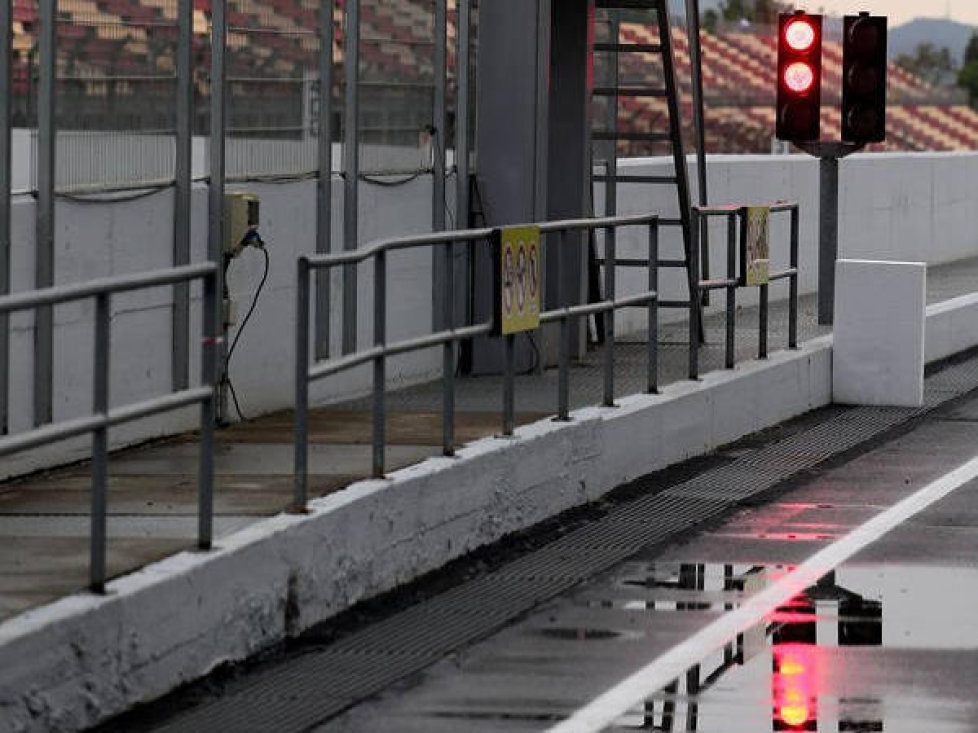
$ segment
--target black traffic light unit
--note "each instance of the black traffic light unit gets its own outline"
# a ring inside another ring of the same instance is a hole
[[[820,117],[822,60],[822,16],[808,14],[800,12],[779,15],[777,100],[776,113],[776,135],[778,139],[796,142],[817,141],[820,135]]]
[[[842,138],[844,142],[861,143],[881,142],[885,140],[887,63],[887,18],[883,16],[870,16],[867,12],[854,16],[844,16],[842,99]]]

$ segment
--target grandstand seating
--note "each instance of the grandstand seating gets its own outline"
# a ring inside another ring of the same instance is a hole
[[[82,95],[105,96],[105,76],[173,74],[177,0],[58,0],[59,73],[73,78]],[[708,149],[717,152],[768,152],[772,135],[776,45],[772,32],[758,29],[740,29],[702,35]],[[229,76],[241,78],[231,95],[261,94],[265,99],[293,96],[288,105],[294,115],[297,80],[317,68],[319,0],[230,0],[227,11],[229,26]],[[365,84],[422,88],[432,78],[432,0],[361,0],[361,79]],[[957,150],[978,148],[978,113],[902,69],[889,67],[890,98],[888,140],[879,150]],[[24,101],[31,92],[28,63],[36,63],[33,51],[38,13],[36,0],[13,0],[14,74],[12,85],[16,109],[29,108]],[[823,46],[823,137],[838,137],[840,125],[838,107],[841,85],[841,43],[827,39]],[[621,98],[619,108],[622,128],[647,130],[666,119],[663,99]],[[193,0],[198,93],[207,94],[207,38],[211,0]],[[673,29],[684,120],[691,120],[688,44],[684,29]],[[662,79],[657,55],[629,54],[622,57],[622,76],[628,79]],[[656,31],[650,26],[629,21],[621,25],[621,39],[626,42],[655,42]],[[336,0],[334,61],[343,64],[343,0]],[[140,95],[147,87],[132,83],[116,87],[118,95]],[[292,84],[261,84],[243,78],[291,79]],[[629,144],[622,151],[633,154],[664,152]],[[343,75],[338,69],[334,94],[338,94]],[[86,88],[76,77],[92,78]],[[450,27],[450,45],[454,45],[455,31]]]

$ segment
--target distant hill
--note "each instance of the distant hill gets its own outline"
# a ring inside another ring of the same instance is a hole
[[[928,18],[919,18],[889,30],[888,54],[891,59],[902,53],[912,54],[920,43],[929,42],[938,47],[948,47],[956,65],[961,63],[966,45],[977,28],[958,22],[944,19]]]

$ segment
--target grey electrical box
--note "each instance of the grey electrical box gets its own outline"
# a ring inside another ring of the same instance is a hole
[[[254,194],[242,192],[233,192],[224,194],[224,253],[232,257],[237,256],[241,251],[249,234],[259,227],[260,202],[258,197]]]

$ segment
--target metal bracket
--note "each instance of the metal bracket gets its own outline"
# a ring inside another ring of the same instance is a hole
[[[860,151],[865,147],[865,143],[854,143],[838,141],[822,141],[800,142],[791,141],[793,145],[803,152],[820,159],[833,159],[838,160],[844,158],[853,153]]]

